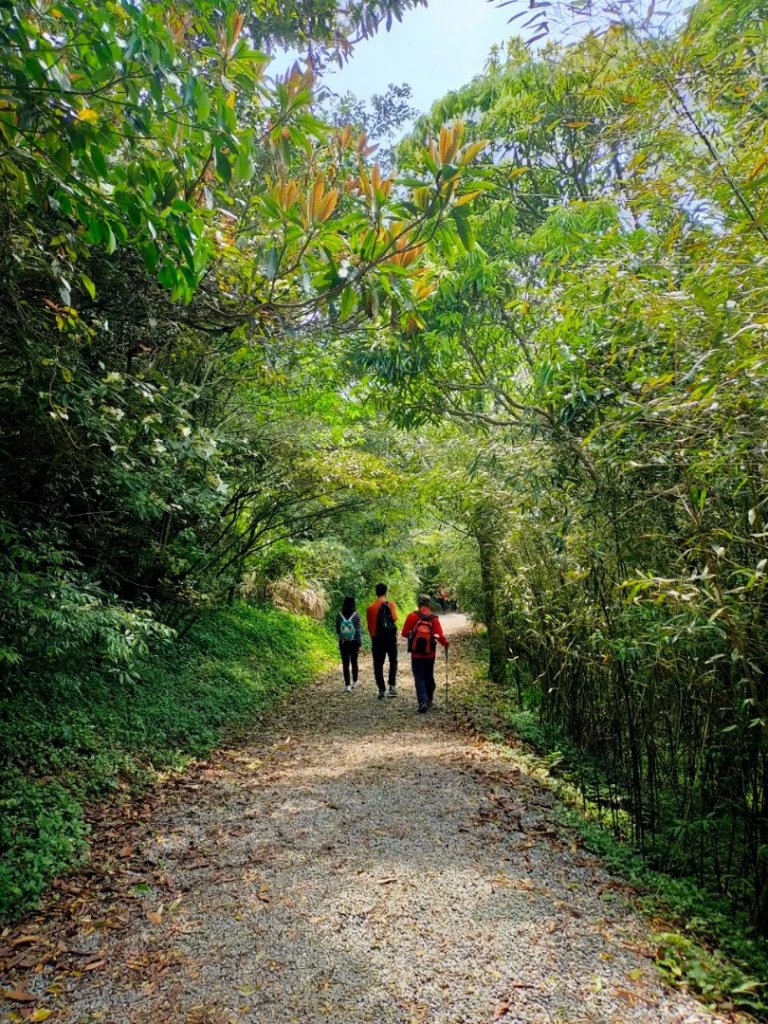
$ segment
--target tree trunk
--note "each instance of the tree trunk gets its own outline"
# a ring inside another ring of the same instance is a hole
[[[489,678],[496,683],[506,683],[507,644],[500,604],[499,591],[501,576],[501,566],[498,543],[489,524],[485,523],[479,526],[476,533],[479,550],[481,576],[484,604],[484,618],[488,634],[489,648]]]

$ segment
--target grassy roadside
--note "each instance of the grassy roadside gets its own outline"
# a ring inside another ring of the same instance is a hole
[[[502,748],[506,757],[557,795],[560,822],[578,835],[586,848],[600,857],[609,870],[629,883],[640,895],[632,904],[652,921],[658,966],[672,983],[686,986],[710,1006],[754,1015],[757,1019],[768,1021],[768,943],[755,934],[747,917],[717,894],[703,889],[696,880],[674,877],[654,870],[632,847],[615,837],[601,822],[596,806],[590,804],[569,774],[567,760],[562,750],[548,749],[533,717],[519,711],[512,692],[499,687],[487,680],[485,639],[481,634],[461,643],[462,666],[453,674],[451,707],[462,723]]]
[[[87,804],[119,795],[137,794],[164,771],[181,769],[193,759],[201,757],[292,687],[306,683],[328,666],[336,650],[334,639],[320,623],[274,609],[239,605],[205,613],[185,639],[164,645],[144,661],[134,682],[121,685],[97,672],[51,684],[46,690],[30,685],[0,700],[0,891],[0,921],[10,921],[35,906],[53,878],[87,857]]]

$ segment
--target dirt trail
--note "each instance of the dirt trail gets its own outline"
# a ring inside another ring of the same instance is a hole
[[[627,911],[624,889],[554,824],[551,796],[512,766],[494,746],[464,737],[443,710],[417,715],[409,666],[403,656],[397,699],[378,702],[367,657],[360,690],[345,694],[340,671],[294,696],[264,722],[258,742],[219,753],[180,783],[161,788],[143,819],[121,827],[111,842],[105,834],[95,869],[60,886],[61,905],[25,927],[33,936],[3,987],[37,996],[37,1003],[0,1001],[0,1015],[51,1008],[55,1024],[181,1022],[185,1024],[358,1022],[466,1024],[614,1024],[618,1022],[689,1024],[717,1020],[687,995],[664,988],[649,959],[648,927]],[[445,616],[446,633],[457,637],[467,627],[461,615]],[[443,664],[439,663],[439,699],[443,698]]]

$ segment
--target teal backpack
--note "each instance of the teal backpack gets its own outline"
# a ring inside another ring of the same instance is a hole
[[[340,616],[339,635],[341,641],[349,641],[354,640],[356,631],[352,616],[348,619],[342,615]]]

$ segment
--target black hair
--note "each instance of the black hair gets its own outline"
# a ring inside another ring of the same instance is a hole
[[[377,597],[380,597],[386,595],[388,589],[386,584],[382,583],[377,583],[375,587],[375,593]]]
[[[427,594],[423,593],[418,596],[418,604],[420,607],[423,606],[431,607],[431,597]]]
[[[344,599],[341,610],[342,617],[349,619],[356,609],[355,598],[348,594]]]

